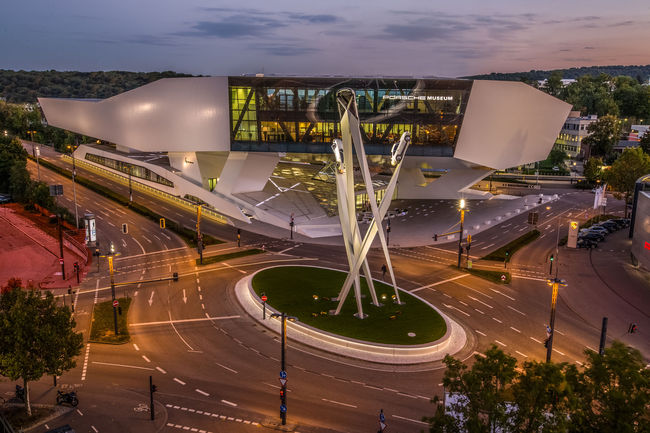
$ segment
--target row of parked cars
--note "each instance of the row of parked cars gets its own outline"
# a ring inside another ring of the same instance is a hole
[[[630,223],[630,219],[626,218],[619,218],[617,219],[612,219],[595,224],[590,227],[586,228],[580,230],[577,243],[578,248],[595,248],[599,242],[604,241],[607,235],[622,228],[629,227]]]

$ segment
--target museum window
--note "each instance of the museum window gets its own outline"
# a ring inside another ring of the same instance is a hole
[[[87,160],[112,169],[119,171],[128,175],[130,170],[131,177],[139,178],[171,187],[174,187],[173,182],[144,167],[124,161],[114,159],[90,153],[86,153],[85,158]]]

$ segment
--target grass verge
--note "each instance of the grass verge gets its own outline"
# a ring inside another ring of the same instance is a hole
[[[254,290],[258,295],[265,294],[268,298],[267,303],[275,309],[296,317],[302,323],[334,334],[365,341],[384,344],[405,345],[423,344],[439,340],[446,332],[446,325],[444,320],[433,308],[407,293],[399,292],[403,305],[392,302],[393,287],[374,281],[379,301],[385,305],[379,307],[373,306],[365,279],[361,279],[361,287],[363,311],[369,316],[362,320],[353,316],[357,309],[353,289],[348,296],[340,314],[336,316],[327,313],[336,308],[338,302],[333,300],[339,293],[347,274],[343,272],[311,267],[283,266],[265,270],[255,275],[252,282]],[[412,332],[416,336],[408,336]]]
[[[537,230],[532,230],[487,255],[482,258],[482,260],[493,260],[498,261],[511,260],[516,251],[517,251],[540,236],[540,232]]]
[[[28,416],[24,405],[0,407],[0,412],[14,429],[17,431],[22,431],[37,423],[41,420],[50,416],[56,412],[56,408],[52,407],[41,407],[37,406],[32,403],[32,416]]]
[[[478,269],[472,268],[473,269],[462,268],[461,271],[471,274],[487,280],[493,282],[500,284],[507,284],[511,282],[511,274],[506,271],[498,271]],[[502,275],[505,275],[505,280],[501,279]],[[455,270],[457,268],[454,266]]]
[[[79,184],[99,194],[116,202],[121,205],[129,208],[135,212],[157,223],[159,223],[164,216],[152,211],[148,208],[135,202],[130,202],[128,198],[115,192],[111,189],[82,176],[77,175],[74,180]],[[165,217],[165,224],[166,228],[174,232],[186,242],[190,247],[196,247],[196,232],[176,222]],[[55,172],[68,178],[72,177],[69,171],[41,158],[39,161],[41,165]],[[204,245],[218,244],[223,243],[223,241],[204,233],[203,238]]]
[[[260,249],[249,249],[247,250],[239,251],[232,253],[224,254],[213,256],[208,256],[203,258],[203,264],[201,264],[199,259],[196,259],[196,266],[206,265],[236,258],[249,256],[266,252]]]
[[[95,304],[93,311],[90,342],[110,344],[123,344],[128,342],[130,338],[127,325],[127,316],[129,307],[131,302],[131,298],[118,298],[120,308],[121,306],[122,314],[117,314],[118,330],[119,334],[116,336],[114,332],[114,323],[112,301],[107,301]]]

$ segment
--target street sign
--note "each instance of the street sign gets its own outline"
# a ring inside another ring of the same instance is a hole
[[[64,264],[64,260],[63,258],[59,258],[59,264],[62,265]]]
[[[281,384],[282,387],[286,386],[286,384],[288,381],[288,379],[284,378],[279,378],[279,380]]]
[[[49,185],[50,194],[48,195],[53,196],[58,196],[63,195],[63,185]]]
[[[112,305],[114,306],[112,307],[116,307],[114,308],[118,307],[119,303],[117,299],[115,300],[114,300]]]
[[[262,295],[261,300],[264,302],[268,301],[266,300],[268,299],[266,295]]]
[[[539,214],[536,212],[529,212],[528,215],[528,224],[536,225],[538,221]]]
[[[285,379],[287,378],[287,374],[286,371],[282,370],[280,373],[280,377],[281,379]]]
[[[286,405],[282,404],[281,403],[280,409],[281,413],[285,413],[287,412],[287,408]]]
[[[504,281],[506,280],[506,275],[502,274],[501,276],[501,280]]]

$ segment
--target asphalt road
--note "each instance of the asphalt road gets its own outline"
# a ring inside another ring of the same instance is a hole
[[[171,234],[164,238],[157,224],[78,186],[76,196],[82,208],[97,214],[101,246],[112,240],[124,254],[116,259],[116,282],[134,282],[118,288],[118,294],[134,298],[129,314],[131,343],[119,346],[85,344],[76,368],[59,379],[61,385],[78,389],[80,406],[56,421],[56,425],[70,423],[77,431],[102,432],[177,430],[239,432],[258,431],[279,421],[280,338],[248,317],[234,299],[233,286],[239,278],[258,269],[277,264],[310,263],[341,269],[342,248],[270,239],[246,232],[244,244],[265,245],[270,252],[198,268],[194,264],[196,253]],[[561,191],[564,195],[541,211],[538,227],[543,236],[516,254],[507,269],[514,275],[511,285],[499,285],[455,271],[456,246],[391,249],[399,285],[431,302],[460,323],[468,333],[468,344],[456,357],[467,359],[495,344],[520,361],[545,360],[543,342],[550,309],[550,289],[547,284],[549,254],[555,251],[556,239],[563,236],[569,218],[585,219],[593,197],[590,193]],[[290,341],[287,349],[288,395],[288,423],[297,432],[376,432],[379,408],[383,408],[391,432],[414,432],[426,429],[420,418],[434,413],[430,399],[440,392],[444,365],[435,363],[406,367],[373,364],[321,352]],[[600,331],[592,319],[577,314],[559,294],[553,360],[580,364],[584,363],[584,349],[597,349]],[[93,304],[110,298],[108,274],[103,261],[99,271],[92,271],[82,285],[75,314],[79,328],[87,338]],[[522,214],[474,236],[471,256],[479,257],[530,230]],[[559,250],[560,276],[571,284],[573,274],[579,271],[562,263],[587,259],[590,252]],[[210,252],[235,250],[233,227],[206,224],[206,231],[231,242],[211,247]],[[45,378],[34,384],[32,397],[38,402],[51,402],[55,393],[51,378]],[[157,386],[155,422],[148,419],[148,375],[152,375]],[[136,193],[134,199],[159,211],[166,204]],[[71,188],[62,177],[41,168],[41,177],[63,184],[67,195]],[[380,251],[372,251],[369,260],[378,278],[383,260]],[[190,225],[194,215],[180,209],[165,208],[179,219]],[[179,272],[180,281],[142,282],[151,279],[169,277],[172,272]],[[572,296],[588,296],[589,286],[573,289]],[[625,306],[610,313],[612,319],[628,313]],[[120,221],[129,222],[129,235],[121,235]],[[14,383],[2,382],[0,389],[9,393]],[[115,190],[124,192],[122,185],[111,185]],[[493,269],[502,269],[504,265],[494,262]]]

